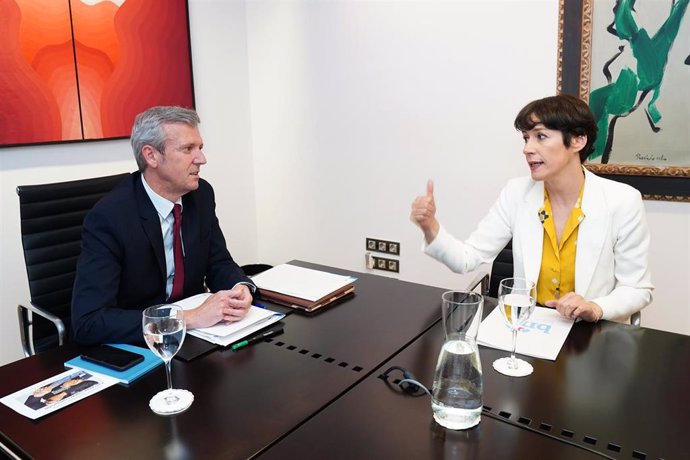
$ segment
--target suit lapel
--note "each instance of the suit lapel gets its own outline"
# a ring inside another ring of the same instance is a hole
[[[534,182],[532,187],[527,191],[523,205],[525,208],[525,212],[518,212],[518,218],[522,221],[516,224],[515,228],[525,229],[520,238],[520,247],[523,258],[524,277],[536,283],[539,275],[542,257],[543,237],[543,227],[539,219],[538,212],[543,205],[544,201],[544,189],[543,182]]]
[[[598,177],[585,170],[585,185],[581,207],[585,217],[579,226],[576,257],[575,284],[575,291],[579,294],[585,296],[591,283],[594,272],[600,258],[603,245],[609,233],[607,218],[607,206],[604,192]]]
[[[141,223],[145,233],[149,240],[157,260],[161,275],[165,280],[167,271],[164,250],[164,246],[161,229],[160,221],[156,210],[146,192],[139,177],[135,182],[135,188],[136,202],[139,209],[139,215]]]

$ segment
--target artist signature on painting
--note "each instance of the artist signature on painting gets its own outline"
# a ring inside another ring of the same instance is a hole
[[[635,156],[636,159],[640,161],[657,162],[661,161],[665,162],[669,161],[667,157],[663,154],[645,154],[637,153]]]

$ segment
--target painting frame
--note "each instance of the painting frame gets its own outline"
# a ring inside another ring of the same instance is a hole
[[[189,0],[95,0],[79,2],[64,0],[49,3],[49,10],[25,1],[11,0],[0,8],[5,15],[8,28],[7,51],[0,59],[6,71],[5,78],[0,78],[0,95],[5,106],[0,114],[0,151],[18,147],[82,143],[128,139],[135,116],[153,105],[172,105],[196,109],[189,4]],[[143,40],[140,35],[145,21],[147,34]]]
[[[575,95],[586,101],[589,100],[591,77],[592,38],[594,33],[593,26],[593,17],[595,0],[559,0],[557,86],[558,93],[562,93]],[[586,163],[585,167],[598,175],[631,185],[641,192],[644,199],[661,201],[690,202],[690,167],[680,166],[658,166],[630,164],[592,164]]]

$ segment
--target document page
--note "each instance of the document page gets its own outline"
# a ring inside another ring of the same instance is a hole
[[[255,276],[251,279],[259,289],[264,289],[314,302],[340,289],[356,280],[356,278],[301,267],[289,264],[281,264]]]
[[[262,308],[252,305],[246,316],[240,321],[232,323],[219,323],[213,326],[203,328],[189,329],[186,333],[219,345],[227,346],[281,319],[286,315],[269,309]],[[174,302],[184,309],[190,309],[195,308],[203,303],[212,294],[207,293],[194,296]]]
[[[518,333],[517,340],[516,353],[534,357],[552,360],[556,359],[575,321],[562,316],[553,308],[535,307],[534,311],[528,320],[523,325]],[[481,323],[477,339],[478,343],[489,347],[508,351],[512,350],[512,330],[506,323],[497,306]]]

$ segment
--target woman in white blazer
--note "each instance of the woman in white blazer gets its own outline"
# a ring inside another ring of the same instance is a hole
[[[426,195],[417,197],[412,205],[411,220],[422,229],[425,239],[425,252],[460,274],[474,270],[481,264],[490,262],[512,237],[513,241],[514,276],[527,278],[534,281],[546,279],[546,266],[555,259],[544,252],[551,250],[544,220],[552,218],[553,251],[558,252],[559,244],[573,249],[574,270],[570,267],[570,286],[575,285],[570,292],[543,290],[537,295],[546,305],[555,308],[565,317],[596,321],[600,319],[627,321],[631,314],[642,309],[651,302],[653,286],[648,265],[649,234],[641,194],[630,186],[596,176],[583,168],[582,164],[592,151],[597,132],[595,121],[587,105],[573,96],[560,95],[534,101],[523,108],[515,119],[515,127],[522,133],[525,143],[523,151],[530,170],[530,176],[510,180],[487,215],[467,240],[461,241],[450,235],[436,220],[432,180],[428,182]],[[564,229],[572,230],[573,222],[576,230],[571,241],[561,239]]]

